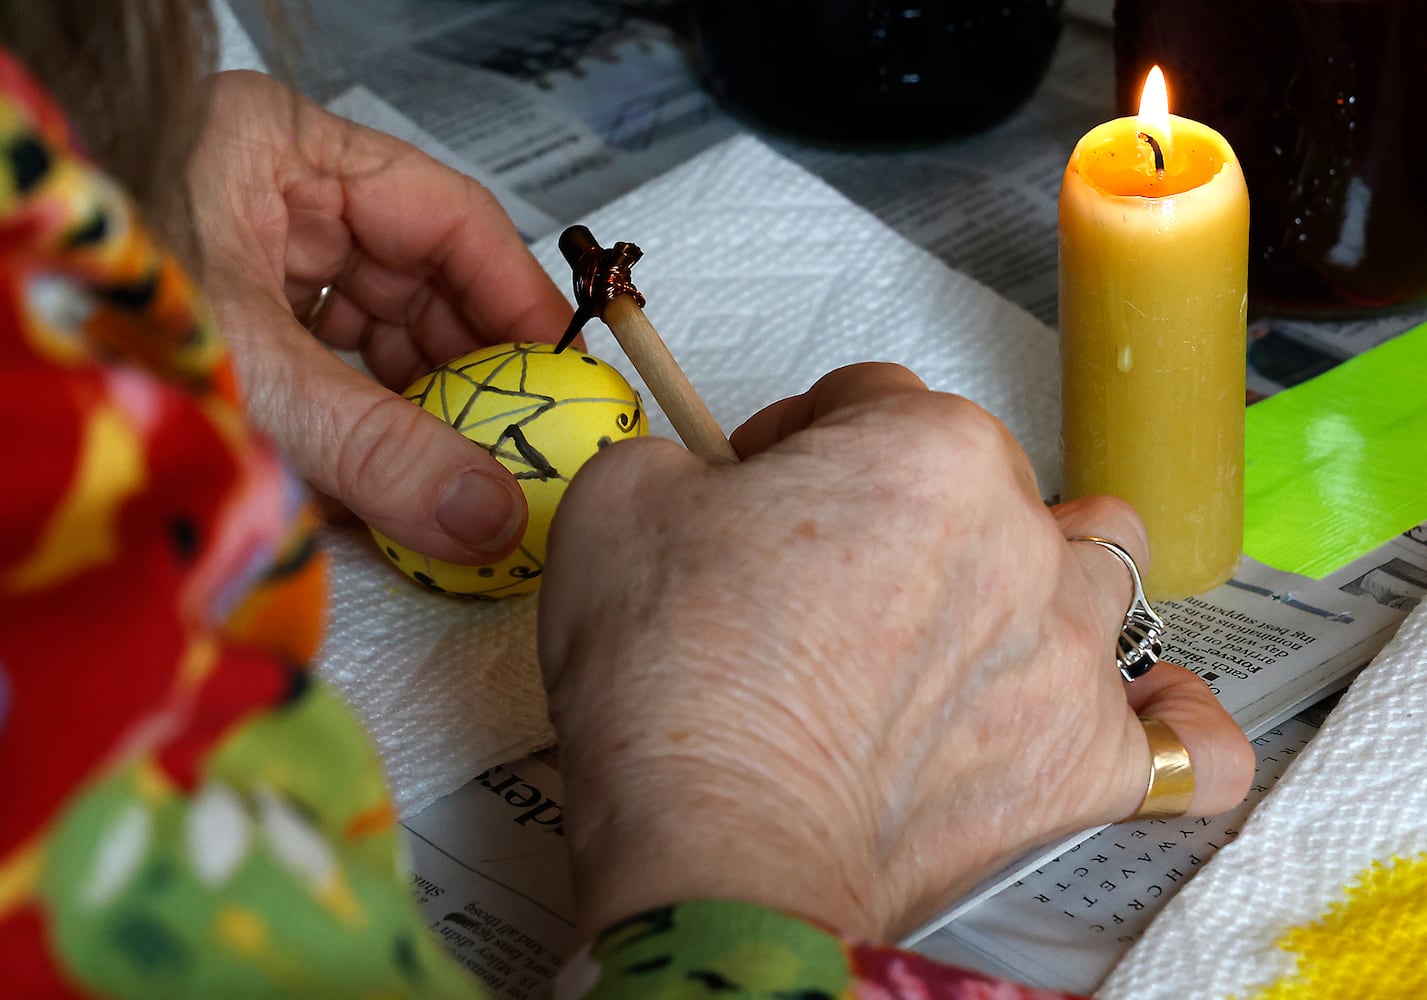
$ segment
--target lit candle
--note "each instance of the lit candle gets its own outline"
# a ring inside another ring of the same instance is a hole
[[[1078,143],[1068,163],[1059,199],[1060,325],[1062,355],[1065,498],[1108,493],[1133,503],[1145,521],[1152,547],[1144,589],[1153,600],[1201,593],[1231,577],[1242,548],[1245,354],[1249,199],[1240,167],[1225,138],[1201,123],[1169,114],[1163,78],[1156,66],[1146,83],[1139,115],[1112,120],[1091,130]]]

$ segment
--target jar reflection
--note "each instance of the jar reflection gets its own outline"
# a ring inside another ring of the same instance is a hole
[[[1243,166],[1251,198],[1250,297],[1258,311],[1312,314],[1351,314],[1427,300],[1427,91],[1427,2],[1410,0],[1117,0],[1115,31],[1117,98],[1122,113],[1134,113],[1145,72],[1158,62],[1170,80],[1172,109],[1213,126],[1230,140]]]

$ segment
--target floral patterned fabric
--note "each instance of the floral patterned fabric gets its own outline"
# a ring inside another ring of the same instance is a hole
[[[320,636],[325,583],[300,485],[243,421],[233,372],[208,310],[175,260],[157,245],[122,192],[84,161],[62,117],[14,63],[0,58],[0,447],[6,463],[0,505],[0,958],[4,996],[164,998],[394,996],[467,997],[478,991],[428,934],[401,875],[395,817],[375,758],[356,719],[306,670]]]
[[[482,988],[429,935],[402,873],[395,817],[375,758],[356,719],[307,669],[321,631],[324,579],[300,485],[244,421],[234,375],[207,308],[182,270],[145,229],[125,195],[87,163],[64,119],[13,60],[0,56],[0,494],[0,990],[7,998],[480,997]],[[601,997],[741,995],[777,997],[1045,997],[888,949],[844,942],[801,921],[742,904],[695,902],[625,921],[574,962],[562,982],[563,995]]]
[[[888,946],[842,938],[803,920],[750,904],[705,899],[653,910],[611,926],[567,964],[556,983],[555,1000],[616,1000],[635,997],[675,1000],[733,996],[755,1000],[1066,1000],[1067,995],[1014,984],[934,962],[922,956]]]

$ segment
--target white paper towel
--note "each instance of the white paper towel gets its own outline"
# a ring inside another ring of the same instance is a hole
[[[603,245],[633,241],[646,255],[632,270],[635,284],[649,299],[644,310],[725,430],[731,430],[761,406],[805,389],[822,374],[841,365],[868,360],[897,361],[916,371],[932,388],[955,391],[974,399],[1006,422],[1028,452],[1046,495],[1060,490],[1058,344],[1053,332],[1015,305],[906,240],[822,181],[749,136],[729,140],[583,220]],[[588,350],[617,364],[653,403],[603,324],[586,326]],[[571,277],[553,239],[533,247],[542,264],[567,288]],[[657,412],[651,423],[654,432],[674,435]]]
[[[772,400],[803,391],[824,372],[858,360],[892,360],[909,366],[936,389],[961,392],[1001,417],[1026,448],[1047,496],[1059,491],[1059,368],[1055,335],[1029,314],[910,243],[815,177],[748,136],[719,145],[582,220],[602,243],[634,242],[646,252],[632,274],[648,301],[646,313],[726,431]],[[460,785],[487,766],[519,755],[550,741],[535,655],[533,596],[487,605],[430,594],[392,571],[361,531],[333,530],[328,535],[334,562],[332,628],[318,667],[367,719],[387,766],[399,807],[407,815]],[[654,434],[674,435],[607,330],[597,323],[585,328],[589,350],[619,367],[644,394]],[[570,271],[552,237],[534,246],[537,256],[562,287],[570,288]]]
[[[1395,637],[1353,684],[1317,736],[1246,822],[1242,831],[1173,899],[1098,992],[1104,1000],[1190,1000],[1204,998],[1252,1000],[1271,988],[1273,998],[1420,997],[1427,994],[1426,940],[1427,906],[1422,891],[1427,879],[1427,767],[1423,750],[1427,705],[1427,605],[1410,614]],[[1298,952],[1282,936],[1322,920],[1338,906],[1331,931]],[[1373,962],[1397,978],[1396,982],[1373,976]],[[1374,875],[1374,864],[1390,866]],[[1394,870],[1395,857],[1407,863]]]

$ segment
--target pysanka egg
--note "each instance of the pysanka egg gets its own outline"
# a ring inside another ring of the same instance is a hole
[[[373,529],[373,535],[388,558],[407,575],[431,589],[459,595],[492,599],[533,591],[539,586],[551,520],[567,486],[578,469],[605,445],[621,439],[645,435],[647,424],[639,395],[617,371],[604,362],[570,347],[557,355],[550,343],[499,344],[455,359],[418,380],[402,395],[450,424],[485,449],[516,476],[530,508],[527,530],[515,552],[503,561],[485,566],[464,566],[433,559],[399,545]]]

